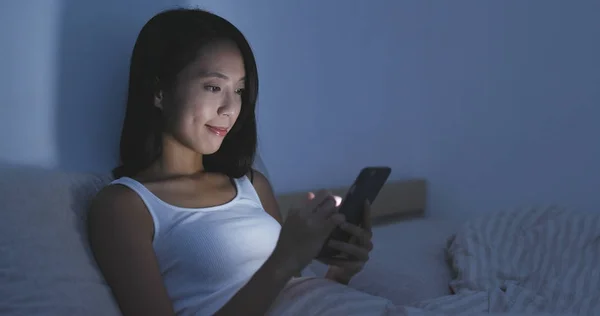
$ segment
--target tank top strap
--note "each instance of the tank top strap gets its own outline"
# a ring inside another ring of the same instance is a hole
[[[111,185],[115,184],[119,184],[128,187],[132,190],[136,192],[142,199],[147,198],[154,195],[144,186],[144,185],[136,180],[133,179],[128,177],[122,177],[120,178],[115,180],[110,183]]]
[[[249,176],[245,176],[241,177],[232,179],[236,182],[237,185],[237,189],[240,191],[238,193],[242,199],[243,198],[248,199],[256,202],[260,205],[263,205],[262,204],[253,184],[252,183],[248,177]]]
[[[160,232],[160,228],[161,228],[159,215],[155,207],[157,201],[157,197],[141,183],[131,178],[127,177],[122,177],[111,182],[110,185],[122,185],[127,187],[136,193],[144,203],[153,220],[154,226],[154,236],[153,241],[156,240]]]

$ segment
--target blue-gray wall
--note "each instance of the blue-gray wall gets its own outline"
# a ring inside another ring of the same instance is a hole
[[[205,7],[231,20],[246,34],[257,54],[261,83],[258,118],[261,152],[277,192],[348,184],[362,166],[369,164],[388,164],[394,168],[393,178],[420,176],[430,180],[430,211],[436,213],[483,212],[525,203],[557,202],[585,209],[600,209],[600,107],[600,1],[539,0],[535,1],[431,1],[361,0],[333,1],[133,0],[125,1],[55,0],[1,1],[0,6],[0,67],[4,73],[0,80],[3,103],[0,107],[0,159],[72,170],[107,171],[116,163],[118,138],[123,114],[129,55],[136,36],[143,23],[159,10],[183,4]]]

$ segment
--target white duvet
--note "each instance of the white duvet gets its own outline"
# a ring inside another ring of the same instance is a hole
[[[522,209],[496,214],[469,222],[450,239],[448,245],[448,258],[455,275],[450,285],[455,294],[415,303],[410,306],[395,306],[387,299],[371,295],[320,279],[310,278],[294,280],[274,305],[271,315],[405,315],[409,316],[426,315],[533,315],[600,315],[600,215],[579,213],[555,207],[542,208]]]

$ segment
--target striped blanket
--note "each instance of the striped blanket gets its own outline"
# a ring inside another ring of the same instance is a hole
[[[448,250],[450,264],[456,274],[450,285],[455,295],[435,299],[419,303],[414,306],[427,310],[457,315],[478,312],[496,312],[549,313],[583,315],[600,315],[600,214],[589,214],[574,212],[556,206],[542,208],[519,209],[481,218],[468,223],[449,241]]]
[[[415,303],[410,306],[394,306],[386,299],[370,295],[323,280],[311,279],[297,282],[282,294],[271,315],[404,315],[408,316],[427,315],[487,315],[491,314],[508,315],[600,315],[600,216],[574,212],[556,207],[521,209],[499,213],[469,222],[449,240],[447,248],[449,263],[456,274],[450,285],[455,294]]]

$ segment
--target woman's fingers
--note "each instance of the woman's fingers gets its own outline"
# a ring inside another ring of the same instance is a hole
[[[325,190],[321,190],[316,193],[311,194],[314,196],[310,200],[310,192],[309,195],[309,199],[308,199],[305,207],[308,212],[313,213],[317,212],[319,210],[331,208],[331,205],[336,205],[331,196],[330,192]]]
[[[333,213],[329,219],[332,225],[334,226],[338,226],[346,222],[345,217],[343,214],[335,212],[334,215]]]
[[[315,193],[309,192],[308,195],[308,201],[306,205],[308,209],[313,210],[323,202],[330,194],[328,191],[324,190],[320,190]]]
[[[332,248],[340,251],[346,254],[356,258],[360,261],[367,261],[369,258],[369,250],[354,244],[346,243],[335,240],[330,240],[327,245]]]
[[[364,246],[370,250],[372,250],[372,242],[371,244],[372,233],[369,231],[357,226],[350,223],[345,222],[338,225],[341,229],[350,234],[357,240],[359,244]]]
[[[315,198],[309,201],[309,205],[308,207],[311,212],[323,219],[327,219],[337,212],[338,210],[336,206],[337,202],[335,196],[331,195],[330,191],[320,190],[315,196]]]
[[[342,259],[326,258],[322,258],[324,259],[319,259],[320,262],[327,265],[331,266],[342,267],[340,268],[355,267],[360,267],[365,264],[363,263],[365,262],[354,260]]]

